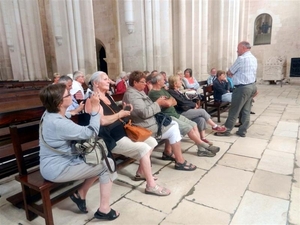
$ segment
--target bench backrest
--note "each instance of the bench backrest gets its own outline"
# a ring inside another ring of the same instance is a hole
[[[38,153],[39,149],[39,143],[38,145],[39,135],[39,125],[37,122],[36,124],[14,125],[10,126],[10,133],[14,151],[17,163],[19,174],[20,175],[26,175],[27,173],[27,167],[25,161],[24,157],[25,158],[27,154]],[[27,148],[26,145],[24,145],[27,144]]]
[[[209,86],[203,86],[203,94],[205,103],[213,101],[213,86],[211,85]]]

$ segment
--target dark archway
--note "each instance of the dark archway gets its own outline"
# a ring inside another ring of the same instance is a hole
[[[96,39],[96,46],[97,62],[97,67],[98,71],[104,71],[102,72],[108,73],[107,67],[106,56],[106,51],[104,46],[102,42],[98,39]]]

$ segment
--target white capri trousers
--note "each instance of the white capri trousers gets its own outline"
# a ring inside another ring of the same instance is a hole
[[[112,149],[112,153],[121,154],[128,157],[132,158],[136,160],[140,160],[143,157],[158,144],[155,138],[152,137],[152,136],[147,139],[143,142],[134,142],[126,136],[125,136],[116,142],[116,144],[117,144],[115,148]]]
[[[178,142],[182,139],[181,136],[179,129],[178,123],[177,122],[172,120],[171,124],[168,126],[163,128],[162,132],[162,136],[161,139],[168,139],[170,144],[174,144]]]

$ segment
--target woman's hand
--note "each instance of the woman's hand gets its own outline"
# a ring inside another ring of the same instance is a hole
[[[93,94],[89,97],[91,98],[87,98],[85,102],[85,112],[87,113],[91,113],[92,111],[95,112],[99,112],[100,104],[99,93],[97,92],[93,92]]]
[[[123,110],[132,112],[133,108],[132,104],[128,104],[124,102],[123,103]]]
[[[132,111],[122,110],[124,109],[120,110],[117,114],[118,114],[118,118],[122,118],[125,117],[130,116],[131,112]]]

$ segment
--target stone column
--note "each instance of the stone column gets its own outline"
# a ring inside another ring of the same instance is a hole
[[[179,68],[183,69],[186,68],[186,1],[184,0],[179,0],[179,13],[178,11],[179,17],[179,25],[178,23],[179,29],[179,39],[177,45],[179,49]]]
[[[145,15],[144,13],[145,23],[145,47],[146,63],[146,67],[145,69],[150,71],[151,72],[154,68],[154,60],[153,37],[153,30],[152,23],[153,19],[152,14],[152,0],[145,0],[144,7],[145,11],[144,9]]]
[[[67,10],[67,22],[69,34],[69,38],[71,54],[72,64],[72,72],[79,70],[78,63],[77,47],[76,38],[75,28],[74,19],[74,14],[72,0],[66,0]]]
[[[4,16],[4,18],[1,16],[0,17],[0,30],[2,31],[0,34],[0,80],[12,80],[13,78],[12,67],[10,59],[10,52],[8,44],[10,44],[8,43],[12,44],[12,42],[10,43],[11,39],[9,40],[7,39],[7,35],[10,35],[9,32],[6,32],[6,29],[10,29],[8,28],[5,29],[5,25],[4,20],[6,17]],[[2,15],[6,15],[4,13],[3,7],[3,4],[0,3],[0,14]]]
[[[199,80],[205,80],[208,76],[208,69],[209,71],[208,64],[208,0],[202,0],[201,3],[203,3],[199,5],[199,19],[201,22],[201,27],[200,31],[201,39],[200,38],[201,48],[198,50],[201,52],[200,61],[201,68],[200,71],[200,75]]]
[[[97,65],[95,37],[94,17],[93,16],[93,5],[92,0],[86,0],[84,1],[80,1],[81,11],[83,12],[81,15],[81,23],[85,25],[83,27],[82,25],[82,30],[84,53],[84,60],[85,72],[86,74],[90,74],[94,73],[97,69]]]
[[[85,67],[84,63],[85,57],[83,47],[84,49],[83,40],[83,36],[85,36],[85,35],[82,31],[81,18],[81,14],[88,13],[83,11],[79,4],[80,4],[79,0],[73,0],[74,19],[75,31],[76,45],[77,53],[78,69],[85,73]],[[90,21],[86,22],[89,23],[90,23]]]
[[[15,0],[13,1],[1,1],[1,8],[3,15],[4,25],[7,45],[8,45],[13,74],[14,79],[23,80],[28,80],[47,79],[47,74],[44,53],[42,34],[40,23],[39,15],[39,9],[37,1],[19,1]]]

